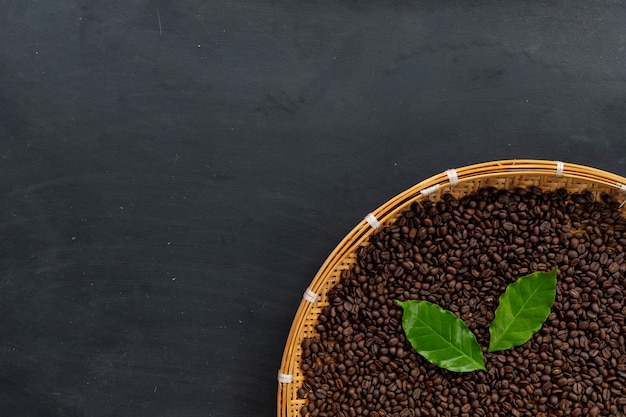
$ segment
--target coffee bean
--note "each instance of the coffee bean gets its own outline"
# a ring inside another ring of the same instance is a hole
[[[383,229],[357,251],[354,267],[341,273],[341,278],[327,296],[330,305],[323,308],[313,329],[320,335],[302,340],[301,369],[305,380],[296,395],[308,402],[300,413],[309,416],[392,416],[413,417],[417,415],[528,415],[543,416],[590,415],[595,405],[600,415],[618,415],[626,404],[626,364],[624,314],[621,276],[626,273],[626,223],[616,206],[610,209],[607,202],[590,203],[590,193],[578,193],[573,202],[565,189],[548,194],[535,187],[512,192],[490,188],[458,199],[446,194],[441,202],[413,203],[408,211],[399,217],[396,224]],[[498,299],[508,284],[527,273],[551,269],[555,263],[559,266],[559,287],[552,315],[536,335],[522,347],[484,355],[489,372],[459,374],[442,372],[409,348],[401,326],[402,311],[394,304],[394,300],[427,299],[458,314],[476,335],[481,346],[488,346],[488,330]]]

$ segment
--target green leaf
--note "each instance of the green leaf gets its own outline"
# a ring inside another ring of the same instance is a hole
[[[431,363],[454,372],[468,372],[476,370],[486,370],[482,350],[476,339],[475,335],[468,329],[464,322],[449,311],[427,301],[410,300],[405,302],[395,301],[403,310],[402,325],[407,338],[415,350]]]
[[[539,330],[549,315],[556,296],[556,277],[557,267],[549,272],[536,272],[520,278],[514,283],[509,285],[499,300],[499,304],[495,312],[495,317],[489,327],[490,337],[489,352],[502,350],[521,345],[528,341],[535,332]]]

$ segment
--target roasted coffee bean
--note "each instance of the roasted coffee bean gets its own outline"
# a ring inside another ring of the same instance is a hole
[[[472,416],[545,416],[620,415],[626,406],[626,332],[622,275],[626,275],[626,222],[614,201],[592,202],[592,193],[569,194],[565,188],[545,194],[537,187],[510,191],[491,188],[457,199],[446,193],[442,202],[413,203],[395,224],[382,229],[357,251],[353,268],[341,272],[341,279],[327,295],[328,303],[310,330],[319,334],[301,341],[301,365],[304,381],[296,395],[307,403],[300,411],[303,416],[374,417],[403,417],[451,415]],[[451,310],[465,321],[483,347],[489,344],[489,324],[504,288],[522,275],[554,267],[559,266],[557,296],[551,315],[538,333],[522,346],[505,351],[484,354],[488,371],[457,374],[443,371],[423,359],[410,346],[401,327],[402,312],[393,300],[425,299]]]

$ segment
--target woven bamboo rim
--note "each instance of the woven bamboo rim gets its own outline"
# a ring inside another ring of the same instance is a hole
[[[342,271],[350,268],[355,264],[357,248],[368,243],[370,237],[379,230],[395,222],[402,213],[413,203],[428,199],[438,201],[445,192],[460,198],[488,186],[504,189],[524,188],[536,186],[550,192],[563,187],[572,193],[591,192],[598,200],[601,193],[606,193],[616,199],[626,199],[626,178],[608,172],[585,166],[555,161],[531,160],[503,160],[468,166],[438,174],[414,186],[393,198],[378,208],[356,226],[337,246],[322,265],[305,294],[294,319],[287,341],[278,375],[278,385],[277,408],[279,417],[300,417],[300,410],[307,400],[297,398],[297,391],[301,386],[305,376],[300,372],[302,339],[318,335],[315,329],[317,319],[323,308],[329,304],[326,294],[340,279]],[[621,212],[626,212],[626,204]]]

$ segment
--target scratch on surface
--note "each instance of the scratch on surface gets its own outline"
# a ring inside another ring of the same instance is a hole
[[[157,15],[159,28],[159,33],[161,37],[162,35],[162,28],[160,15],[158,7],[156,10],[157,11]]]

